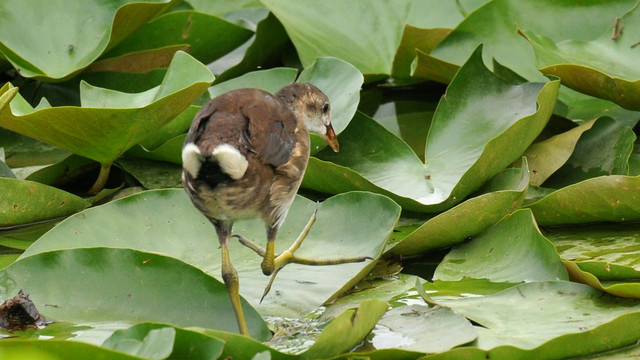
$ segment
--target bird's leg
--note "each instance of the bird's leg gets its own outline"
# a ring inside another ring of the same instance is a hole
[[[236,318],[239,330],[242,335],[249,336],[249,331],[246,322],[241,304],[239,292],[239,278],[237,272],[231,262],[228,246],[232,226],[232,222],[228,221],[217,221],[212,221],[216,229],[219,239],[222,258],[222,277],[226,286]]]
[[[278,231],[278,227],[269,227],[267,234],[267,245],[266,249],[261,248],[260,246],[240,235],[233,235],[239,239],[242,244],[250,248],[264,258],[261,267],[265,275],[271,275],[271,278],[263,293],[261,300],[268,294],[274,281],[276,276],[281,269],[288,264],[293,263],[308,265],[332,265],[357,262],[362,262],[366,260],[371,260],[372,258],[367,256],[357,257],[350,257],[316,260],[293,255],[299,248],[309,232],[316,219],[316,209],[307,223],[297,238],[288,249],[276,257],[275,254],[275,239]]]

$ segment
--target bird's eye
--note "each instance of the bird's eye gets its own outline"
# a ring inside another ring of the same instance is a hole
[[[327,114],[327,113],[329,109],[329,103],[324,103],[324,105],[322,107],[322,112],[323,114]]]

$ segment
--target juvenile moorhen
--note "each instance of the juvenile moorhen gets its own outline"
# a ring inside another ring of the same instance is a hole
[[[183,167],[182,182],[194,205],[209,219],[216,229],[222,254],[222,276],[230,296],[240,332],[245,335],[249,334],[240,302],[238,275],[231,263],[228,248],[234,220],[246,218],[262,218],[267,228],[267,244],[266,250],[240,235],[233,235],[243,244],[264,257],[261,266],[264,275],[272,275],[263,296],[267,294],[279,270],[290,262],[313,265],[327,265],[363,261],[370,258],[361,257],[326,260],[315,260],[293,256],[315,220],[315,212],[301,234],[288,250],[275,257],[275,239],[299,188],[308,162],[310,149],[309,131],[320,135],[336,152],[340,148],[330,120],[331,115],[329,98],[314,85],[306,83],[294,83],[281,89],[274,95],[258,89],[241,89],[228,92],[213,99],[196,114],[185,141],[182,152]]]

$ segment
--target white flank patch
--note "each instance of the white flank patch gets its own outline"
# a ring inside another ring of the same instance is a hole
[[[198,173],[200,169],[203,159],[203,157],[198,147],[193,143],[189,143],[184,146],[182,151],[182,155],[183,167],[193,178],[197,178]]]
[[[248,166],[248,161],[236,148],[228,144],[221,144],[214,148],[211,155],[216,158],[221,170],[235,180],[242,178],[245,173]]]

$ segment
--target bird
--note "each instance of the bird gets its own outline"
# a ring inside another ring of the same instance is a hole
[[[335,152],[339,151],[339,144],[331,122],[331,107],[329,99],[320,89],[309,83],[295,82],[282,88],[274,94],[259,89],[247,88],[233,90],[214,98],[201,108],[195,116],[187,134],[182,150],[182,183],[193,204],[213,224],[219,241],[222,259],[222,277],[228,291],[240,334],[250,336],[240,302],[238,275],[231,262],[228,247],[231,237],[237,237],[241,243],[263,257],[261,268],[264,275],[271,277],[260,301],[267,295],[278,272],[287,264],[329,265],[365,261],[371,257],[358,257],[317,260],[299,257],[294,254],[308,233],[316,217],[315,211],[299,236],[287,250],[276,256],[275,251],[275,240],[299,188],[310,156],[310,132],[319,135]],[[232,235],[234,220],[260,218],[265,223],[267,242],[265,248],[239,234]]]

